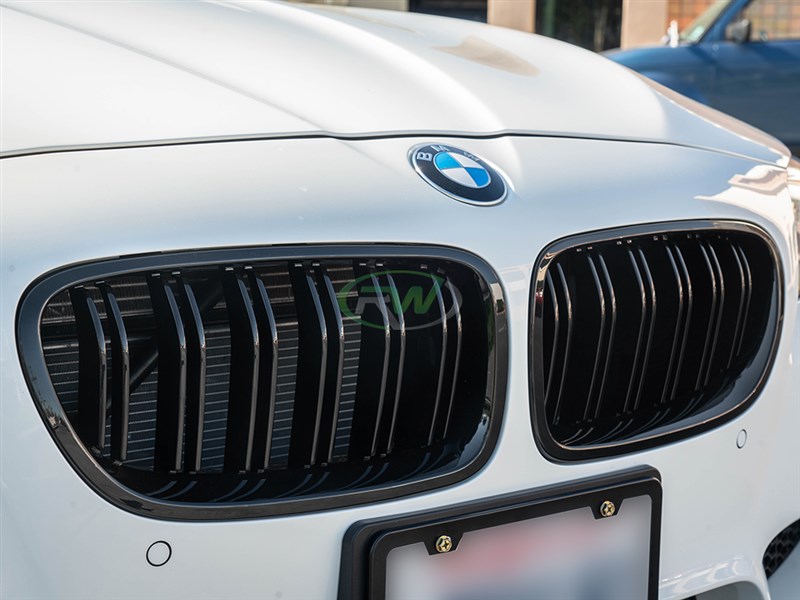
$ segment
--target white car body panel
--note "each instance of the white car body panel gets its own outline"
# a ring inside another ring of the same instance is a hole
[[[800,313],[795,225],[786,179],[787,154],[780,143],[742,124],[668,95],[609,62],[556,42],[472,24],[405,15],[216,2],[205,6],[93,4],[92,9],[15,3],[3,11],[3,159],[0,163],[0,454],[2,598],[334,598],[337,591],[342,535],[357,520],[439,507],[645,465],[659,469],[664,487],[659,599],[675,600],[738,583],[740,598],[771,598],[760,560],[775,533],[800,516],[800,364]],[[226,522],[175,522],[140,517],[109,504],[86,485],[54,444],[34,404],[20,366],[14,333],[18,299],[36,278],[62,266],[110,257],[176,250],[289,244],[360,243],[416,243],[459,247],[484,259],[499,274],[509,317],[509,380],[501,433],[491,460],[478,474],[452,487],[380,503],[302,515]],[[543,458],[531,434],[527,351],[530,284],[536,257],[553,240],[583,232],[629,225],[694,219],[724,219],[757,224],[774,240],[782,261],[784,309],[781,338],[769,378],[757,401],[739,417],[701,435],[642,452],[587,463],[558,464]],[[508,197],[498,206],[478,207],[456,202],[427,185],[408,164],[407,150],[418,143],[449,143],[472,151],[503,170],[509,185]],[[483,66],[432,48],[458,46],[468,38],[491,44],[539,71],[534,77]],[[277,34],[296,64],[256,60],[252,48],[273,48],[268,36]],[[774,577],[783,582],[772,598],[788,600],[799,571],[796,553]],[[153,569],[144,558],[149,544],[167,540],[174,551],[167,565]],[[5,48],[18,48],[28,34],[48,37],[40,56],[11,57]],[[287,137],[321,130],[363,139],[236,139],[243,137]],[[307,61],[325,51],[340,68],[306,75]],[[500,131],[525,132],[488,139],[449,137],[455,132],[482,134]],[[222,137],[229,141],[159,145],[161,140]],[[213,22],[225,36],[211,44],[203,25]],[[83,54],[93,62],[58,74]],[[748,443],[740,450],[735,439],[745,429]]]
[[[127,145],[202,138],[237,137],[281,137],[324,132],[346,137],[407,132],[479,134],[518,132],[577,137],[645,140],[712,148],[785,165],[785,151],[779,142],[731,118],[679,96],[599,56],[553,40],[485,25],[391,12],[315,8],[263,2],[91,3],[59,2],[5,2],[2,11],[3,104],[6,120],[0,149],[6,155],[80,146]],[[48,42],[30,45],[31,38]],[[636,110],[619,110],[626,103]],[[718,127],[721,118],[730,129]]]

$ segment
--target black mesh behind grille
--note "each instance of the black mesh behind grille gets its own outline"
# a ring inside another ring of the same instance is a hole
[[[800,520],[793,523],[780,532],[769,544],[763,556],[763,564],[765,571],[767,577],[771,577],[785,561],[796,547],[800,544]]]
[[[39,284],[37,298],[47,297],[40,318],[41,356],[58,401],[50,403],[46,393],[37,395],[45,411],[60,411],[96,463],[124,487],[156,503],[147,510],[166,516],[160,501],[194,507],[238,503],[255,508],[235,515],[274,514],[277,504],[300,500],[312,508],[346,503],[348,497],[391,487],[390,496],[445,475],[473,470],[491,447],[489,437],[497,422],[497,330],[496,306],[486,278],[492,272],[468,264],[473,258],[453,251],[446,257],[405,255],[405,251],[385,249],[385,253],[308,257],[308,252],[276,258],[259,257],[257,251],[192,254],[184,265],[180,256],[118,261],[76,268]],[[20,341],[27,368],[36,369],[36,360],[26,354],[21,331]],[[213,510],[184,515],[205,518],[222,514]]]
[[[561,242],[546,251],[538,269],[533,306],[533,348],[532,353],[534,426],[539,440],[551,457],[569,460],[628,451],[712,425],[713,419],[739,411],[759,386],[771,357],[777,331],[780,297],[775,257],[767,238],[748,226],[731,224],[718,229],[689,227],[676,231],[622,231]]]

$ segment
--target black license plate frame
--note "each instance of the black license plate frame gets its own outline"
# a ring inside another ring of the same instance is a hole
[[[338,598],[342,600],[386,600],[386,570],[388,553],[394,548],[423,541],[431,555],[435,552],[435,541],[441,531],[447,531],[456,544],[465,532],[546,516],[588,506],[600,519],[600,505],[608,499],[620,508],[625,499],[647,495],[651,498],[650,547],[647,600],[657,600],[658,594],[660,543],[662,508],[662,490],[660,474],[653,467],[638,467],[616,473],[464,503],[436,509],[388,517],[359,521],[349,528],[343,539]]]

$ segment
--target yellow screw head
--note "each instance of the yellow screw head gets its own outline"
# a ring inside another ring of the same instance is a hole
[[[616,511],[615,505],[611,500],[606,500],[601,504],[600,509],[600,514],[604,517],[609,517],[614,515]]]
[[[442,535],[438,537],[435,543],[435,547],[438,553],[446,553],[452,550],[453,544],[451,537],[447,535]]]

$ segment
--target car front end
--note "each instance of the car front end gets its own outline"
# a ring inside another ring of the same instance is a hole
[[[778,141],[583,51],[524,34],[430,17],[261,3],[50,5],[4,3],[1,289],[2,596],[10,598],[204,597],[317,598],[512,596],[522,585],[553,597],[719,598],[792,599],[800,574],[796,524],[800,515],[798,227],[789,153]]]

